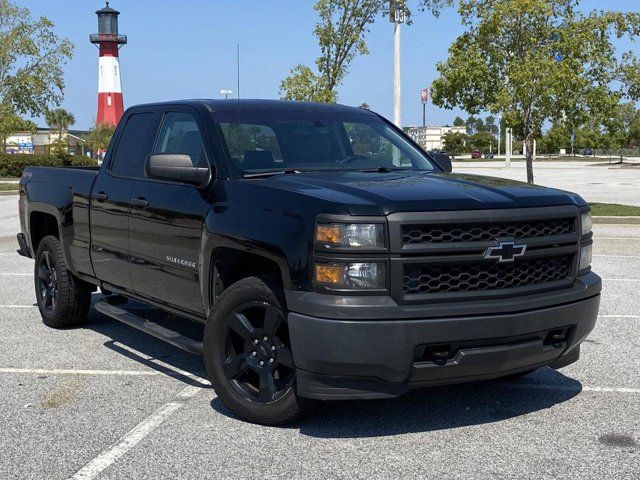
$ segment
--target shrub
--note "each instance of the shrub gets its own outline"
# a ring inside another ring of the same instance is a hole
[[[57,167],[70,166],[75,167],[90,166],[97,167],[96,161],[88,157],[76,156],[65,156],[16,154],[0,154],[0,177],[11,177],[20,178],[25,167],[30,166],[42,166]]]

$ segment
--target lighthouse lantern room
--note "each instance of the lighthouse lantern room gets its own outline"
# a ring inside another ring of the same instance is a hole
[[[124,113],[123,101],[120,76],[119,55],[119,48],[127,42],[127,37],[118,33],[118,17],[121,13],[110,7],[107,1],[106,6],[96,12],[98,19],[98,33],[90,35],[90,42],[99,47],[99,63],[98,108],[96,120],[96,124],[107,124],[116,125]]]

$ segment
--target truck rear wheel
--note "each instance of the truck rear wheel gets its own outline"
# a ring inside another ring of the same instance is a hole
[[[239,281],[223,292],[206,325],[204,337],[204,355],[206,370],[217,395],[224,404],[238,416],[251,422],[269,425],[285,424],[296,420],[311,410],[313,403],[309,400],[298,397],[295,390],[296,371],[290,345],[283,297],[279,286],[268,277],[251,277]]]
[[[37,302],[44,324],[53,328],[65,328],[80,325],[86,321],[91,302],[91,291],[79,280],[74,277],[66,268],[60,244],[57,238],[53,236],[46,236],[40,243],[36,254],[34,276]]]

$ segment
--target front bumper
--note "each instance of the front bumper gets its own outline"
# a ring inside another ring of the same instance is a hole
[[[385,398],[399,395],[413,388],[495,378],[544,366],[559,368],[578,360],[579,346],[595,326],[600,300],[600,278],[589,273],[589,287],[582,292],[591,294],[578,300],[545,307],[508,313],[433,317],[427,318],[368,320],[324,318],[293,312],[289,314],[289,327],[292,349],[298,371],[297,382],[298,394],[306,398],[326,399]],[[435,360],[431,353],[448,351],[447,357]],[[562,338],[553,340],[560,331],[565,333]]]

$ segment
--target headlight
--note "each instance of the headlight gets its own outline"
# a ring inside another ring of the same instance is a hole
[[[582,246],[580,252],[579,271],[585,270],[589,268],[591,264],[592,258],[592,244],[588,245]]]
[[[592,232],[592,223],[591,212],[585,212],[581,214],[581,232],[582,236],[584,236]]]
[[[316,284],[338,289],[352,289],[356,290],[365,289],[381,289],[385,288],[385,263],[371,263],[355,262],[353,263],[321,263],[315,264],[314,275],[314,280]]]
[[[350,224],[333,223],[331,224],[319,224],[316,226],[315,239],[315,244],[329,248],[367,249],[378,248],[384,248],[385,244],[384,237],[384,224],[363,224],[358,223]]]

